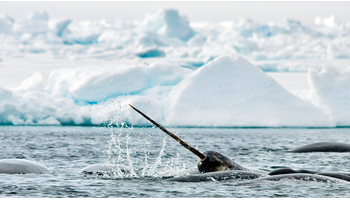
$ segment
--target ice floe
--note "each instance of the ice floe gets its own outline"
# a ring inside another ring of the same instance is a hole
[[[290,19],[284,19],[278,22],[257,23],[249,19],[242,19],[216,23],[210,22],[192,22],[180,11],[172,9],[163,9],[150,14],[137,21],[53,19],[45,12],[33,12],[27,19],[16,19],[6,15],[0,16],[0,69],[4,70],[10,66],[22,65],[28,67],[25,62],[30,61],[33,75],[16,86],[0,88],[0,124],[17,125],[100,125],[108,123],[116,124],[127,123],[135,125],[148,125],[149,123],[129,108],[127,103],[131,103],[164,125],[173,126],[244,126],[270,126],[274,127],[287,126],[317,127],[350,126],[349,109],[349,82],[348,71],[350,55],[350,23],[338,23],[334,16],[324,19],[317,17],[314,25],[305,25],[298,21]],[[264,72],[308,72],[310,94],[304,94],[302,99],[290,93],[268,76]],[[54,67],[50,71],[50,63],[62,63],[62,68]],[[25,77],[22,73],[19,77]]]
[[[290,93],[264,72],[260,69],[239,56],[228,55],[217,58],[194,71],[174,64],[159,62],[148,65],[121,65],[114,68],[106,67],[63,69],[53,71],[46,84],[39,72],[26,80],[18,87],[11,90],[1,89],[0,110],[0,116],[1,124],[24,125],[101,125],[109,123],[118,125],[125,123],[136,125],[150,125],[147,121],[128,107],[129,102],[134,105],[162,124],[169,126],[242,127],[327,127],[348,125],[348,115],[346,111],[349,91],[347,87],[349,79],[346,71],[341,73],[309,72],[312,95],[311,103]],[[329,87],[339,88],[329,91]]]
[[[191,23],[183,13],[173,9],[163,9],[147,15],[142,19],[132,22],[116,20],[115,21],[99,20],[94,21],[67,19],[52,19],[47,12],[33,12],[27,19],[17,19],[3,15],[0,19],[0,26],[1,52],[6,55],[15,57],[23,53],[47,55],[62,59],[74,59],[97,58],[106,59],[163,57],[171,60],[195,59],[199,62],[207,63],[217,57],[233,53],[243,56],[265,71],[301,71],[306,72],[310,68],[321,70],[325,65],[335,62],[342,64],[344,59],[350,59],[349,46],[350,23],[337,23],[334,15],[324,19],[316,16],[315,25],[304,25],[298,21],[290,19],[283,19],[277,22],[258,23],[244,18],[223,23],[195,22]]]

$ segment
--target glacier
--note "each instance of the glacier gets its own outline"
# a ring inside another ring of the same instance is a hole
[[[314,25],[304,25],[298,21],[287,19],[277,22],[258,23],[248,19],[215,23],[211,22],[192,22],[179,11],[172,9],[164,9],[147,15],[144,20],[136,21],[127,21],[52,19],[47,12],[33,12],[25,19],[15,19],[7,15],[0,15],[0,125],[94,125],[94,126],[131,124],[135,126],[144,126],[150,124],[129,108],[127,104],[132,104],[160,123],[167,126],[212,127],[335,127],[350,126],[349,106],[350,94],[349,88],[350,82],[349,69],[350,53],[350,23],[337,23],[335,17],[324,18],[316,17]],[[307,90],[298,93],[285,88],[268,75],[269,73],[294,72],[307,74]]]

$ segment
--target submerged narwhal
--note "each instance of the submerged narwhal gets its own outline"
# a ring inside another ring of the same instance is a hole
[[[200,152],[196,149],[192,147],[172,133],[153,120],[143,113],[131,105],[129,103],[129,106],[148,120],[164,132],[180,143],[183,146],[199,157],[200,159],[198,163],[198,170],[203,173],[212,172],[222,171],[233,170],[238,170],[247,171],[249,170],[239,165],[227,157],[217,152],[213,151],[207,151],[203,153]]]

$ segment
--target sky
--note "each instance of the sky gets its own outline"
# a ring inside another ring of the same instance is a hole
[[[264,1],[225,1],[221,2],[207,1],[107,1],[102,2],[92,1],[77,1],[73,2],[63,1],[58,2],[54,1],[38,1],[34,2],[28,1],[21,2],[17,1],[0,1],[0,14],[7,14],[16,19],[21,18],[25,18],[33,11],[46,11],[51,18],[81,20],[97,20],[101,19],[114,20],[142,20],[146,13],[155,11],[166,8],[171,8],[179,10],[181,15],[186,15],[190,22],[205,21],[210,21],[214,22],[221,21],[236,21],[241,17],[250,18],[254,21],[260,22],[275,21],[280,21],[284,19],[294,19],[300,21],[304,24],[313,24],[316,16],[327,17],[333,14],[338,22],[350,22],[350,15],[349,11],[350,5],[350,1],[342,1],[338,2],[324,1],[319,2],[315,1],[304,2],[300,1],[289,2],[285,1],[272,1],[268,2]]]

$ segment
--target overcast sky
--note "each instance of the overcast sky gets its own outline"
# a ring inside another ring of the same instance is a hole
[[[165,2],[157,1],[150,1],[132,2],[128,1],[122,2],[118,1],[96,2],[85,2],[81,1],[75,2],[56,2],[52,1],[38,2],[32,2],[28,1],[22,2],[15,2],[11,1],[7,2],[0,1],[0,13],[6,13],[16,19],[21,18],[26,18],[30,12],[35,10],[40,11],[47,11],[51,18],[69,18],[75,20],[79,20],[86,19],[90,20],[95,19],[103,19],[112,20],[116,19],[133,20],[142,20],[147,12],[155,11],[164,8],[173,8],[179,10],[181,15],[186,15],[190,22],[201,21],[233,21],[237,20],[241,17],[246,17],[258,22],[275,21],[280,21],[283,19],[295,19],[300,21],[304,24],[309,24],[313,23],[316,16],[327,17],[333,14],[338,22],[350,22],[350,1],[334,2],[317,2],[313,1],[305,2],[296,1],[298,2],[274,1],[266,2],[260,1],[256,2],[250,1],[239,2],[235,1],[217,2],[213,2],[207,1],[203,2],[199,1],[189,2],[182,1],[178,2],[169,1]]]

